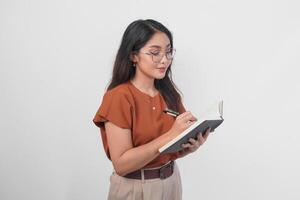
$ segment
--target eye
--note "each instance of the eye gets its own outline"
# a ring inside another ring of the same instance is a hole
[[[171,50],[169,51],[167,51],[168,56],[169,55],[172,55],[173,53],[173,51]]]
[[[160,54],[160,52],[149,52],[153,55],[156,56]]]

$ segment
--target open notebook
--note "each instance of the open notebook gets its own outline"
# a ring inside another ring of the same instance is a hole
[[[163,154],[168,153],[177,152],[183,149],[181,145],[188,142],[189,138],[197,138],[197,136],[200,132],[205,133],[205,131],[209,128],[211,128],[211,132],[212,132],[224,121],[223,116],[223,101],[221,101],[216,104],[218,105],[213,105],[206,113],[204,116],[199,119],[192,125],[187,129],[180,134],[169,142],[159,149],[159,152]]]

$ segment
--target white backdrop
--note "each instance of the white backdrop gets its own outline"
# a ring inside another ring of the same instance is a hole
[[[172,31],[177,52],[173,67],[174,80],[184,94],[184,105],[198,117],[215,100],[224,99],[224,123],[197,152],[178,161],[183,183],[183,199],[235,200],[270,199],[300,199],[300,193],[300,152],[298,124],[300,109],[299,79],[300,71],[300,26],[299,1],[284,0],[278,1],[263,0],[243,1],[234,0],[222,1],[187,1],[129,0],[125,1],[61,0],[46,1],[36,0],[0,0],[0,87],[1,91],[0,106],[0,200],[89,200],[106,199],[109,183],[109,176],[112,170],[111,164],[105,156],[98,128],[91,122],[110,78],[113,62],[123,33],[128,24],[137,19],[153,18],[163,23]]]

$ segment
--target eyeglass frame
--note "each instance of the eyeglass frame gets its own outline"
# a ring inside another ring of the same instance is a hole
[[[151,56],[153,62],[156,63],[160,63],[164,56],[165,56],[168,61],[172,61],[174,58],[176,51],[176,49],[174,48],[172,48],[172,58],[169,59],[167,56],[167,54],[168,52],[163,53],[163,55],[159,61],[157,62],[154,61],[153,57],[156,56],[160,55],[161,57],[161,53],[157,54],[159,55],[154,55],[153,53],[149,52],[145,52],[139,51],[139,53],[141,53]]]

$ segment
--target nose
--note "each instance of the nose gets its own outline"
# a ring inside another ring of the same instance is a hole
[[[166,54],[165,52],[160,62],[161,63],[163,64],[168,60],[166,56]]]

